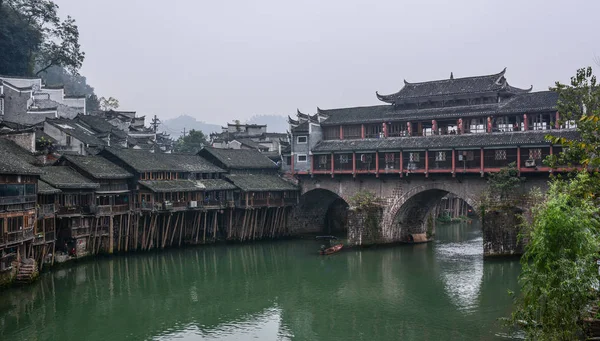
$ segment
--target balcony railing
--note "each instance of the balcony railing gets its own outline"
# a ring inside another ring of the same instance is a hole
[[[7,197],[0,197],[0,205],[20,204],[33,202],[34,204],[37,200],[36,195],[25,195],[27,196]]]
[[[18,243],[29,240],[33,239],[33,226],[27,227],[17,231],[13,231],[5,233],[0,236],[0,244],[11,244]]]
[[[67,207],[63,206],[59,206],[57,213],[57,215],[67,215],[88,214],[92,214],[97,212],[97,206],[93,205],[86,205],[84,206],[71,206]]]
[[[57,209],[56,205],[54,204],[41,204],[43,205],[38,205],[37,210],[38,217],[50,215],[54,215],[56,213]]]

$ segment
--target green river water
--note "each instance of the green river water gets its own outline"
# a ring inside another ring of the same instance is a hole
[[[204,246],[144,254],[134,254],[87,261],[46,273],[34,285],[0,291],[0,340],[320,340],[504,340],[508,339],[498,318],[508,316],[511,310],[511,299],[507,293],[508,289],[516,291],[520,266],[517,260],[482,261],[482,232],[477,224],[438,226],[435,243],[351,250],[328,256],[317,256],[319,243],[312,240],[277,241],[243,245]]]

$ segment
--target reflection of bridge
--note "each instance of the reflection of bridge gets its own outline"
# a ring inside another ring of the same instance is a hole
[[[353,245],[362,245],[399,242],[405,240],[409,234],[425,233],[435,219],[427,218],[434,213],[434,208],[444,196],[450,193],[464,200],[476,213],[480,212],[480,201],[482,192],[488,188],[487,180],[479,175],[451,175],[437,174],[426,177],[416,175],[401,178],[397,176],[383,174],[378,176],[363,176],[357,179],[351,175],[300,177],[300,182],[303,194],[299,205],[296,210],[295,230],[305,232],[318,232],[327,230],[327,216],[331,211],[330,206],[337,200],[343,200],[348,203],[350,197],[361,191],[369,191],[382,200],[382,209],[378,216],[378,231],[368,231],[364,224],[364,220],[351,218],[357,213],[351,211],[347,224],[349,243]],[[493,253],[493,249],[503,248],[507,245],[516,245],[516,233],[506,233],[501,229],[505,226],[485,224],[484,229],[484,243],[487,247],[486,252]],[[545,188],[548,179],[547,174],[529,175],[523,186],[525,191],[533,187]],[[506,249],[507,254],[514,250]],[[503,245],[491,245],[499,243]]]

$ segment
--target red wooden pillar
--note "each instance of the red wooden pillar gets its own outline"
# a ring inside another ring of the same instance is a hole
[[[455,149],[452,149],[452,176],[455,177],[456,169],[456,153]]]
[[[375,155],[376,157],[376,177],[380,176],[379,175],[379,154],[377,150]]]
[[[363,124],[361,124],[361,139],[365,139],[365,125]]]
[[[480,171],[482,178],[484,175],[484,151],[483,146],[480,150]]]
[[[429,154],[427,149],[425,152],[425,173],[426,177],[428,176],[429,164]]]
[[[331,153],[331,176],[333,179],[334,175],[334,155],[335,154]]]
[[[403,153],[401,150],[399,153],[400,161],[399,163],[400,167],[400,177],[403,177]]]
[[[560,119],[560,115],[558,111],[557,111],[555,115],[555,129],[560,129],[560,125],[559,121]]]
[[[493,117],[489,116],[487,118],[487,133],[491,133],[492,131],[492,118]]]
[[[462,118],[459,118],[457,121],[457,128],[458,132],[456,133],[460,134],[463,134],[464,126],[463,127],[463,122]]]
[[[412,136],[412,126],[411,122],[407,122],[407,124],[408,136]]]
[[[343,126],[341,124],[339,128],[340,140],[343,140],[344,138],[343,130]]]
[[[433,135],[437,135],[438,133],[438,127],[437,122],[436,120],[432,120],[432,133]]]
[[[386,138],[389,136],[388,128],[389,128],[387,123],[384,122],[383,125],[383,130],[385,139]]]
[[[523,117],[524,126],[523,130],[526,131],[528,130],[528,119],[527,114],[524,114]]]
[[[311,155],[311,164],[310,173],[313,174],[314,172],[314,155],[315,154]]]
[[[352,172],[354,178],[356,175],[356,154],[354,151],[352,154]]]
[[[549,150],[549,155],[553,155],[553,147],[554,146],[550,145]],[[551,168],[550,173],[553,173],[553,171]]]
[[[521,165],[521,151],[520,147],[517,147],[517,168],[519,172],[520,175]]]

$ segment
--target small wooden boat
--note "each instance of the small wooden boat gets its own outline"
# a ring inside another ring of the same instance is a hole
[[[320,250],[319,249],[319,254],[322,255],[329,255],[338,252],[342,249],[343,245],[344,244],[336,244],[338,245],[334,245],[326,249]]]

